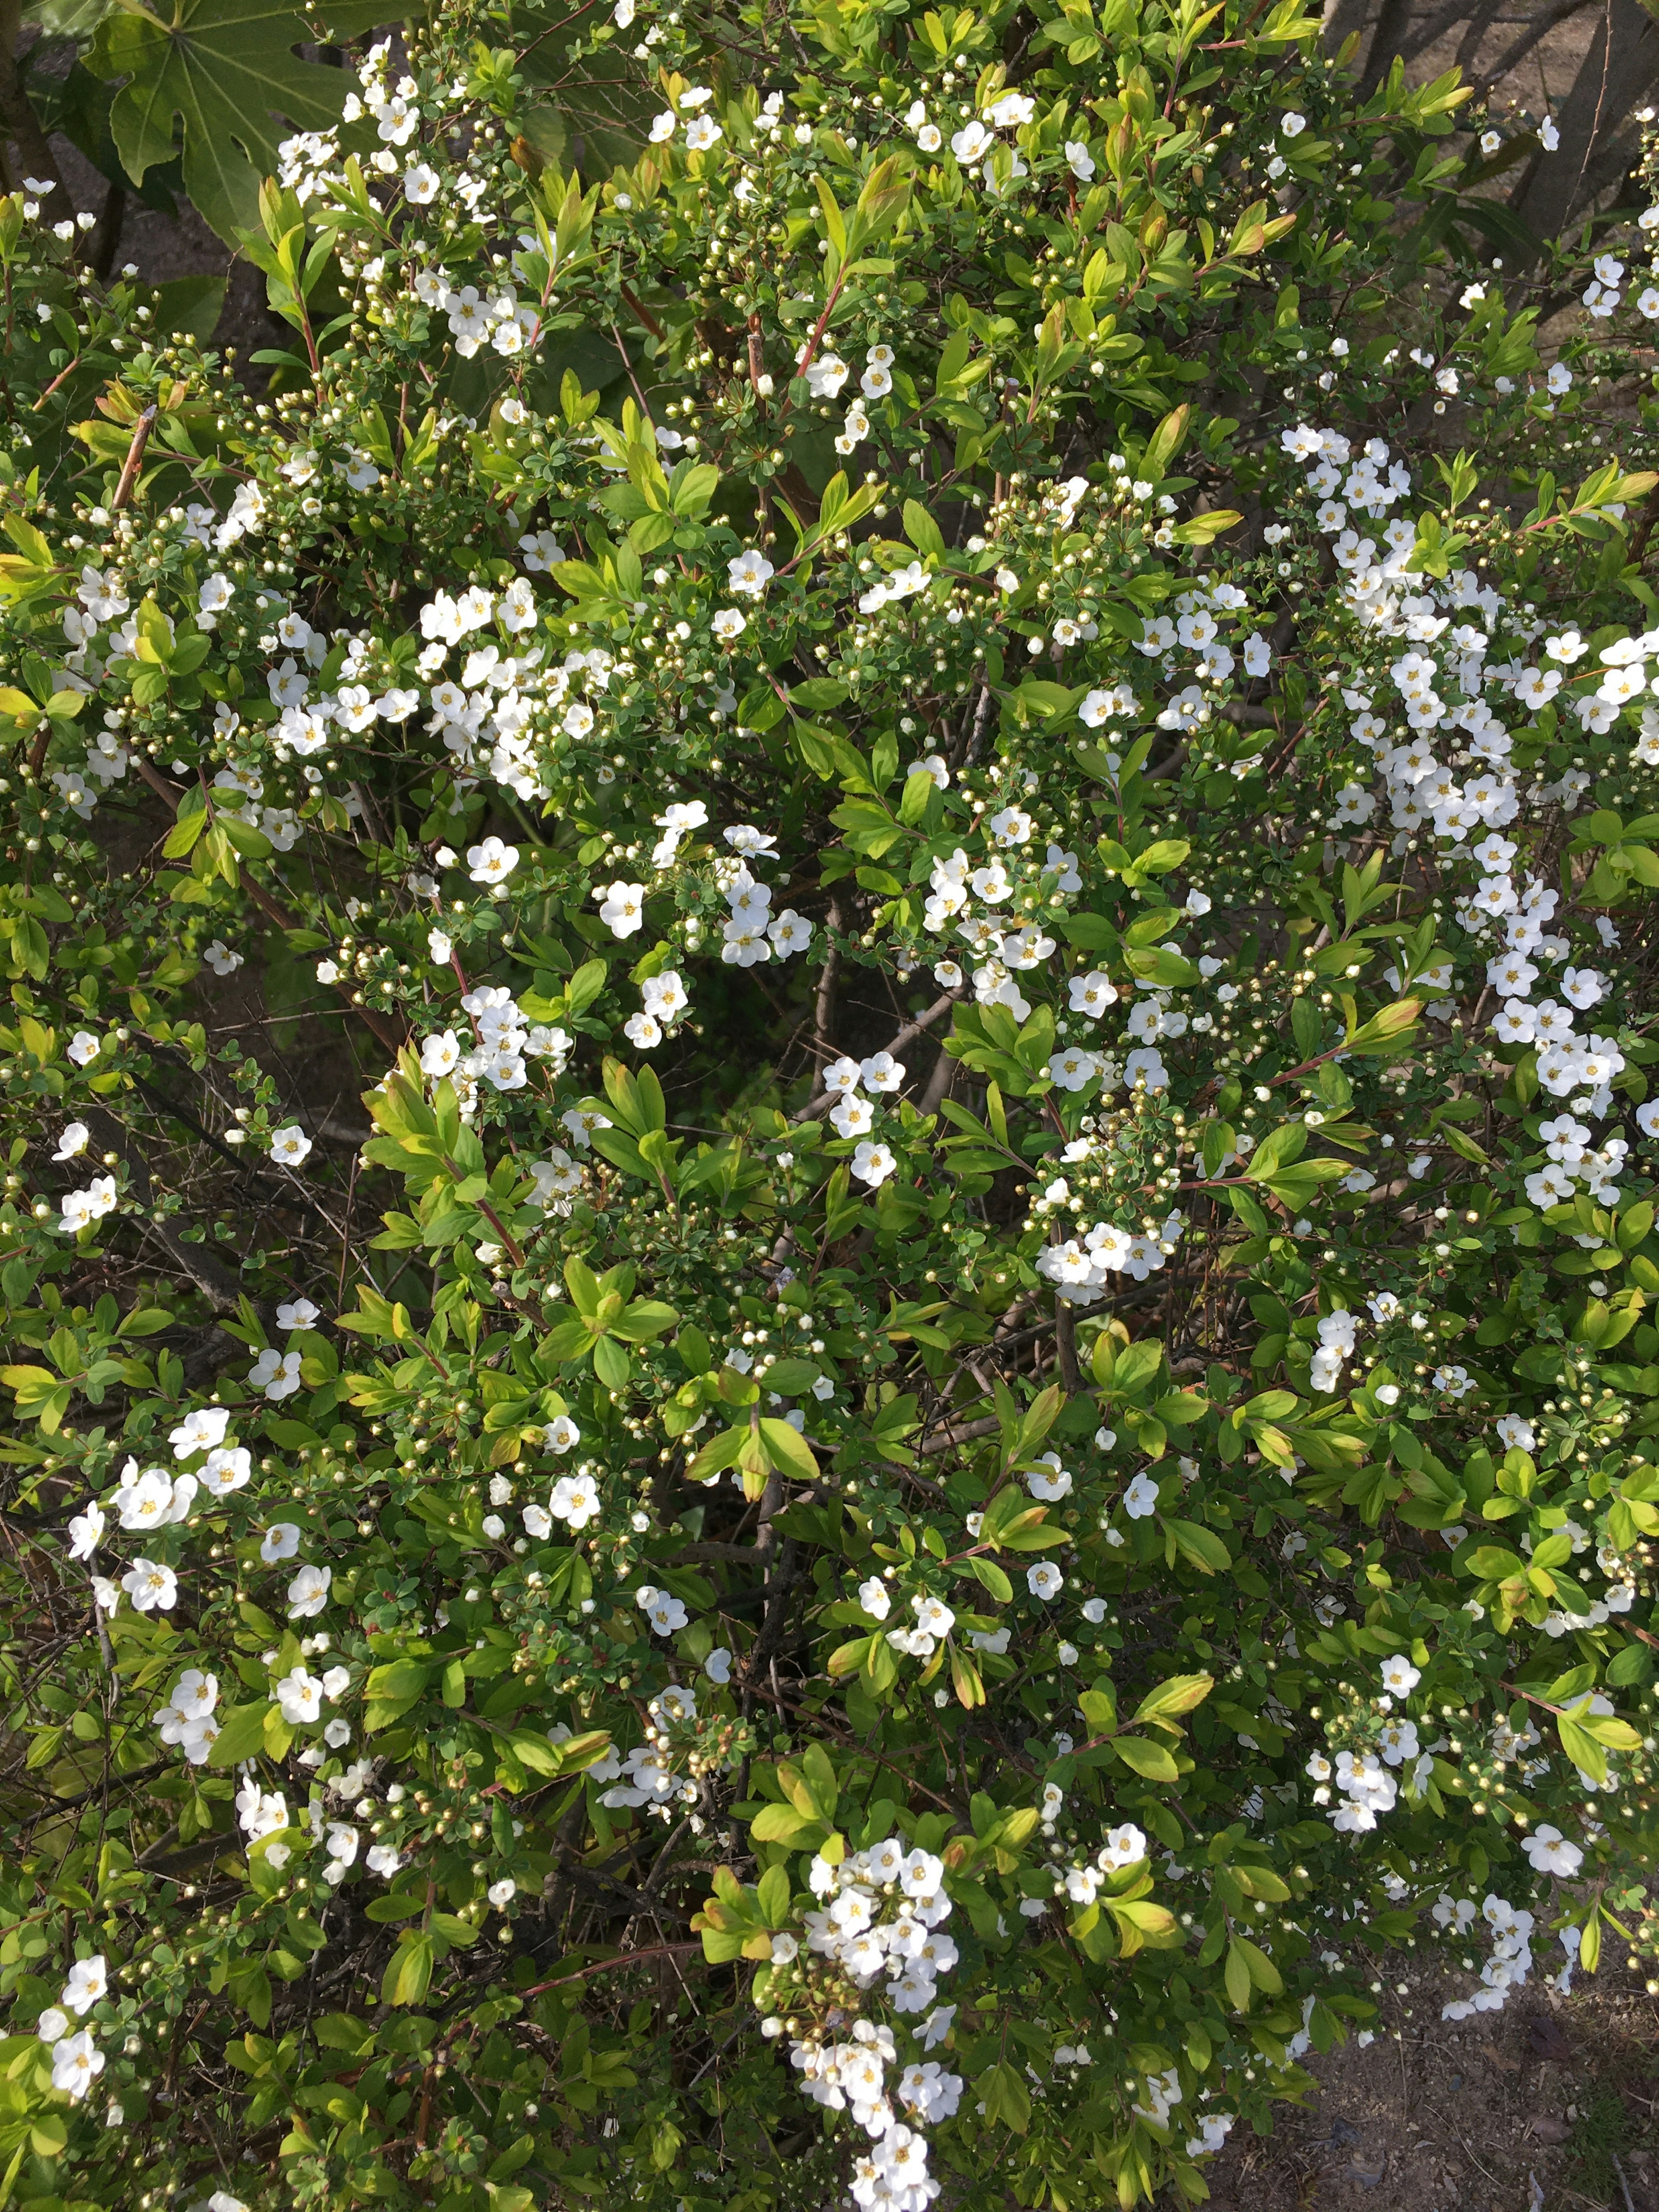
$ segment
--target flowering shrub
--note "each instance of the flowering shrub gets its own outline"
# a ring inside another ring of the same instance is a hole
[[[1371,2021],[1388,1947],[1444,1956],[1462,2018],[1527,1979],[1653,1954],[1652,1538],[1659,1524],[1649,892],[1659,879],[1659,602],[1643,570],[1656,489],[1641,339],[1654,214],[1586,247],[1587,313],[1546,368],[1530,291],[1474,263],[1460,222],[1490,148],[1454,78],[1357,100],[1291,0],[1265,10],[824,9],[775,35],[623,4],[544,52],[485,13],[365,58],[339,132],[289,139],[247,243],[295,337],[258,398],[131,280],[102,291],[27,193],[0,203],[6,288],[4,939],[7,1735],[3,2155],[19,2203],[822,2207],[1201,2200],[1206,2155],[1308,2085],[1301,2060]],[[610,174],[550,159],[543,86],[564,71],[639,120]]]

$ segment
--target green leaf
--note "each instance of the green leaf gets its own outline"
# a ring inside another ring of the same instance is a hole
[[[1515,1552],[1498,1546],[1482,1546],[1471,1550],[1462,1551],[1457,1554],[1456,1564],[1462,1571],[1486,1581],[1504,1581],[1525,1575],[1526,1564]]]
[[[903,527],[910,544],[924,556],[931,555],[943,560],[945,551],[945,541],[938,524],[915,499],[907,499],[903,509]]]
[[[1164,1522],[1167,1535],[1173,1540],[1174,1547],[1182,1559],[1205,1574],[1224,1573],[1232,1564],[1231,1555],[1223,1540],[1212,1531],[1195,1522],[1171,1517]]]
[[[1212,543],[1216,537],[1236,527],[1243,519],[1240,511],[1212,508],[1175,526],[1171,534],[1175,543],[1185,545],[1205,545]]]
[[[1156,1720],[1169,1720],[1191,1711],[1202,1703],[1214,1687],[1214,1679],[1206,1674],[1171,1676],[1145,1697],[1133,1717],[1135,1723]]]
[[[230,1767],[252,1758],[264,1751],[266,1717],[277,1710],[270,1701],[258,1701],[229,1709],[223,1716],[223,1723],[211,1749],[210,1763],[217,1767]]]
[[[1243,1960],[1252,1985],[1269,1996],[1279,1995],[1283,1990],[1282,1977],[1265,1953],[1255,1944],[1243,1936],[1236,1936],[1232,1940],[1232,1948]]]
[[[1607,1778],[1606,1755],[1602,1747],[1586,1728],[1575,1721],[1559,1716],[1556,1724],[1562,1748],[1572,1763],[1599,1784],[1605,1784]]]
[[[968,1569],[995,1600],[1004,1603],[1011,1601],[1013,1595],[1012,1584],[1004,1571],[992,1561],[981,1555],[975,1554],[968,1561]]]
[[[163,857],[179,859],[188,855],[208,825],[209,817],[204,811],[188,814],[181,812],[162,844]]]
[[[407,1932],[401,1937],[386,1971],[381,1989],[382,2002],[391,2007],[414,2007],[424,2001],[430,1982],[434,1954],[434,1942],[430,1934]]]
[[[395,1892],[371,1900],[365,1909],[366,1916],[371,1922],[385,1924],[409,1919],[422,1914],[427,1907],[424,1887],[419,1890]]]
[[[793,1805],[775,1803],[766,1806],[750,1825],[750,1834],[756,1841],[796,1844],[810,1835],[811,1841],[820,1840],[828,1831],[826,1822],[799,1812]]]
[[[789,1422],[772,1418],[762,1418],[758,1425],[761,1437],[773,1465],[781,1473],[800,1480],[812,1480],[818,1474],[817,1462],[804,1437]]]
[[[975,2084],[988,2121],[1003,2124],[1023,2136],[1028,2130],[1030,2118],[1030,2094],[1018,2069],[1011,2063],[1001,2060],[980,2075]]]
[[[1124,1735],[1113,1738],[1113,1749],[1133,1771],[1150,1780],[1172,1782],[1178,1779],[1179,1771],[1171,1753],[1164,1746],[1137,1737]]]
[[[1253,1984],[1248,1964],[1242,1952],[1238,1940],[1235,1939],[1229,1944],[1224,1974],[1224,1984],[1229,2000],[1236,2011],[1248,2011],[1250,2005]]]
[[[1160,988],[1188,986],[1198,981],[1198,971],[1190,960],[1164,946],[1130,947],[1125,949],[1124,960],[1131,972],[1144,981]]]
[[[198,212],[229,245],[259,218],[259,180],[277,170],[279,143],[296,131],[326,131],[337,125],[350,82],[346,72],[300,61],[291,50],[317,35],[303,14],[277,0],[159,0],[154,14],[112,10],[98,27],[87,64],[98,76],[130,78],[112,102],[108,122],[123,165],[136,185],[175,155],[175,124],[182,121],[184,188]]]

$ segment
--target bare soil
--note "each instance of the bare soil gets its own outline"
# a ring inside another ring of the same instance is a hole
[[[1307,2063],[1319,2086],[1304,2108],[1279,2107],[1271,2138],[1237,2131],[1210,2171],[1213,2212],[1308,2212],[1308,2208],[1352,2208],[1352,2212],[1571,2212],[1576,2206],[1620,2212],[1659,2212],[1659,2003],[1645,1993],[1641,1978],[1605,1960],[1596,1978],[1578,1977],[1565,1999],[1546,1990],[1538,1976],[1500,2012],[1443,2023],[1442,2004],[1469,1992],[1470,1974],[1396,1974],[1380,1996],[1375,2041],[1362,2050],[1357,2041]]]

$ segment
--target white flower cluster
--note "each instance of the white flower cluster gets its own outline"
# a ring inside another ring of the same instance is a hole
[[[1108,1287],[1112,1274],[1125,1273],[1139,1282],[1164,1266],[1188,1225],[1185,1215],[1172,1210],[1161,1224],[1129,1231],[1111,1223],[1098,1223],[1061,1243],[1048,1244],[1039,1252],[1034,1263],[1038,1272],[1052,1283],[1058,1296],[1068,1304],[1086,1305],[1094,1303]],[[1050,1184],[1045,1195],[1052,1200],[1057,1187]]]
[[[821,1080],[824,1091],[835,1102],[827,1116],[839,1137],[856,1142],[851,1164],[851,1172],[872,1188],[878,1187],[894,1170],[897,1161],[888,1145],[871,1136],[880,1102],[896,1096],[906,1078],[906,1066],[884,1049],[860,1060],[844,1054],[822,1069]],[[874,1095],[873,1100],[861,1094],[860,1085]]]
[[[1600,1149],[1593,1146],[1591,1128],[1566,1114],[1540,1123],[1540,1133],[1547,1146],[1547,1164],[1525,1177],[1526,1197],[1537,1206],[1547,1207],[1571,1200],[1581,1178],[1590,1198],[1601,1206],[1617,1206],[1622,1195],[1613,1179],[1622,1170],[1629,1149],[1627,1139],[1610,1136]]]
[[[771,915],[772,890],[755,877],[749,863],[776,857],[776,837],[749,823],[728,826],[721,834],[731,851],[714,861],[714,880],[730,910],[721,933],[720,956],[724,963],[744,968],[806,951],[813,935],[813,924],[790,908]],[[678,973],[669,971],[641,985],[645,1014],[629,1025],[629,1035],[640,1048],[649,1049],[662,1038],[664,1021],[676,1021],[689,1010],[689,998]],[[595,889],[600,919],[619,940],[635,934],[642,926],[647,890],[643,884],[619,879]],[[659,871],[673,865],[686,836],[708,823],[707,808],[701,800],[672,804],[654,820],[663,834],[650,856]],[[688,946],[695,951],[702,937],[695,924],[688,932]]]
[[[528,1023],[513,994],[504,986],[482,986],[468,991],[460,1000],[462,1011],[471,1018],[476,1043],[467,1051],[453,1027],[425,1037],[419,1057],[422,1071],[434,1085],[447,1078],[454,1087],[461,1112],[469,1117],[476,1109],[478,1084],[486,1080],[497,1093],[523,1089],[529,1079],[527,1059],[544,1060],[556,1078],[563,1073],[574,1041],[562,1027]],[[481,855],[474,866],[489,865],[498,858],[479,847],[468,855]]]
[[[167,1702],[153,1715],[164,1744],[180,1746],[189,1764],[204,1765],[221,1729],[214,1716],[218,1693],[217,1677],[196,1668],[185,1669],[175,1684]]]
[[[1431,1912],[1437,1925],[1467,1934],[1482,1919],[1492,1933],[1492,1954],[1480,1972],[1481,1987],[1469,1998],[1453,2000],[1443,2007],[1442,2020],[1463,2021],[1478,2014],[1501,2010],[1511,1991],[1527,1981],[1534,1964],[1529,1939],[1535,1925],[1534,1915],[1492,1893],[1478,1909],[1472,1901],[1441,1894]],[[1526,1839],[1525,1847],[1535,1867],[1546,1871],[1552,1842],[1560,1843],[1559,1832],[1547,1826]],[[1575,1867],[1583,1857],[1575,1846],[1565,1844],[1565,1852]]]
[[[104,2055],[96,2049],[90,2028],[70,2033],[69,2014],[82,2019],[94,2005],[109,1994],[106,1960],[101,1954],[78,1960],[72,1966],[58,2004],[41,2013],[36,2027],[40,2039],[52,2050],[52,2086],[79,2103],[106,2064]]]
[[[955,1966],[957,1953],[952,1938],[935,1932],[951,1912],[939,1858],[890,1839],[835,1863],[816,1856],[808,1875],[815,1895],[830,1900],[824,1910],[806,1915],[809,1948],[836,1960],[860,1988],[868,1988],[882,1975],[888,1977],[887,1996],[896,2011],[911,2014],[927,2010],[936,2002],[936,1977]]]
[[[1376,1750],[1340,1751],[1334,1762],[1326,1751],[1313,1752],[1304,1769],[1315,1782],[1314,1802],[1322,1807],[1330,1806],[1333,1778],[1341,1798],[1331,1817],[1338,1833],[1365,1833],[1376,1829],[1379,1815],[1394,1809],[1401,1790],[1393,1771],[1413,1761],[1407,1788],[1415,1796],[1432,1774],[1432,1753],[1420,1749],[1415,1722],[1391,1716],[1384,1720]],[[1401,1655],[1385,1662],[1382,1670],[1383,1693],[1378,1702],[1387,1714],[1395,1698],[1408,1695],[1420,1680],[1420,1671]]]
[[[1144,658],[1158,662],[1164,682],[1176,684],[1184,674],[1189,678],[1155,717],[1158,726],[1169,730],[1192,730],[1210,720],[1211,708],[1201,687],[1219,684],[1233,675],[1241,656],[1247,677],[1265,676],[1271,665],[1271,647],[1259,629],[1236,637],[1237,657],[1221,633],[1224,623],[1242,624],[1251,619],[1245,592],[1231,582],[1213,580],[1197,583],[1176,596],[1172,614],[1147,618],[1136,645]],[[1120,692],[1091,692],[1084,702],[1083,719],[1095,726],[1109,714],[1133,711],[1132,697],[1126,708]],[[1137,497],[1150,497],[1151,485],[1134,484],[1132,489]],[[1193,656],[1189,669],[1176,662],[1178,652]]]
[[[1143,2098],[1131,2107],[1135,2115],[1160,2129],[1168,2128],[1172,2110],[1185,2100],[1177,2069],[1171,2068],[1158,2075],[1146,2076]],[[1197,2114],[1194,2120],[1200,2133],[1185,2142],[1187,2156],[1194,2159],[1213,2154],[1223,2146],[1234,2124],[1236,2114]],[[1294,2039],[1288,2047],[1289,2055],[1297,2058],[1308,2047],[1309,2039],[1304,2030],[1300,2036],[1301,2051]],[[1309,1999],[1306,2009],[1310,2012],[1313,2000]]]
[[[186,1413],[167,1435],[176,1460],[198,1462],[173,1477],[159,1466],[141,1469],[134,1457],[125,1460],[107,1503],[125,1532],[150,1530],[187,1522],[199,1489],[222,1501],[247,1485],[252,1472],[248,1449],[226,1441],[229,1409],[210,1405]],[[94,1600],[100,1610],[114,1612],[125,1590],[137,1612],[171,1611],[177,1602],[179,1581],[173,1566],[140,1555],[118,1583],[94,1571],[90,1576]],[[323,1609],[331,1584],[332,1569],[306,1565],[295,1575],[288,1589],[289,1619],[313,1618]],[[104,1505],[92,1499],[68,1523],[70,1558],[90,1561],[103,1541],[110,1516]],[[267,1528],[259,1554],[267,1565],[295,1554],[301,1539],[297,1525],[278,1522]]]
[[[700,1796],[697,1784],[677,1771],[673,1728],[696,1723],[696,1696],[692,1689],[672,1684],[648,1703],[646,1741],[621,1757],[613,1749],[588,1769],[589,1779],[613,1784],[605,1790],[601,1802],[611,1808],[645,1808],[660,1819],[668,1820],[676,1808],[696,1806]],[[556,1741],[569,1735],[568,1729],[554,1731]],[[680,1626],[684,1626],[684,1609],[671,1600],[680,1613]],[[663,1595],[651,1590],[653,1600]]]
[[[891,1838],[834,1863],[815,1855],[809,1875],[813,1893],[829,1903],[805,1917],[810,1949],[834,1960],[860,1990],[886,1976],[888,2001],[899,2014],[929,2014],[912,2033],[927,2052],[949,2033],[957,2008],[937,2005],[937,1977],[955,1966],[958,1954],[953,1940],[939,1931],[952,1909],[943,1887],[944,1866],[937,1856]],[[860,2019],[845,2041],[830,2045],[797,2039],[790,2048],[805,2094],[828,2110],[847,2111],[872,2139],[871,2151],[854,2160],[852,2195],[864,2212],[923,2212],[939,2193],[939,2183],[929,2174],[923,2126],[954,2117],[964,2082],[933,2061],[920,2057],[888,2078],[899,2062],[895,2030]],[[786,1935],[773,1938],[774,1964],[787,1965],[798,1954],[796,1940]],[[784,2030],[775,2015],[763,2021],[763,2033],[775,2038]],[[901,2108],[921,2125],[912,2127],[899,2117]]]
[[[1343,596],[1363,630],[1402,645],[1370,683],[1358,672],[1343,692],[1352,739],[1374,757],[1390,814],[1396,857],[1419,836],[1436,839],[1443,867],[1472,866],[1474,878],[1454,897],[1452,914],[1470,939],[1486,946],[1485,983],[1499,1004],[1489,1026],[1501,1044],[1534,1048],[1538,1085],[1553,1097],[1571,1102],[1568,1112],[1544,1127],[1547,1155],[1525,1185],[1531,1202],[1545,1208],[1571,1198],[1581,1183],[1601,1203],[1613,1204],[1627,1145],[1616,1136],[1597,1147],[1589,1122],[1613,1111],[1613,1085],[1626,1064],[1615,1036],[1577,1022],[1608,996],[1608,978],[1590,964],[1572,964],[1571,939],[1549,932],[1561,894],[1545,881],[1515,878],[1517,844],[1502,833],[1528,810],[1574,806],[1589,789],[1589,775],[1573,767],[1555,783],[1522,787],[1512,770],[1513,738],[1495,708],[1510,700],[1532,715],[1549,708],[1600,734],[1650,690],[1659,629],[1593,647],[1571,626],[1550,634],[1528,607],[1511,606],[1473,569],[1439,578],[1407,570],[1417,541],[1414,524],[1402,517],[1387,523],[1377,538],[1356,525],[1361,514],[1375,521],[1410,488],[1409,472],[1375,439],[1357,454],[1342,434],[1304,424],[1282,436],[1291,458],[1315,462],[1306,481],[1346,580]],[[1357,829],[1373,819],[1378,801],[1361,782],[1342,788],[1330,826]],[[1419,974],[1389,976],[1396,989],[1449,991],[1454,963],[1440,954]],[[1659,714],[1645,708],[1638,757],[1659,762]],[[1561,969],[1554,995],[1534,996],[1546,967]],[[1603,945],[1619,945],[1617,927],[1604,915],[1596,922]],[[1444,996],[1430,1001],[1429,1014],[1449,1019],[1457,1001]],[[1565,391],[1571,376],[1558,363],[1550,389]]]
[[[1320,1318],[1317,1324],[1318,1347],[1310,1363],[1310,1385],[1317,1392],[1334,1392],[1340,1381],[1342,1364],[1353,1356],[1356,1340],[1356,1316],[1346,1309],[1337,1309]]]
[[[72,1237],[114,1210],[119,1200],[113,1176],[95,1176],[86,1188],[66,1192],[61,1201],[61,1217],[55,1225],[59,1233]]]
[[[1082,1909],[1094,1903],[1104,1879],[1111,1874],[1136,1864],[1148,1856],[1146,1837],[1138,1826],[1126,1822],[1109,1831],[1093,1859],[1054,1870],[1054,1893],[1056,1898],[1063,1895]]]

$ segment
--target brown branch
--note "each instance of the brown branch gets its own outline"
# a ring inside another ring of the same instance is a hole
[[[112,505],[112,512],[118,512],[131,503],[149,435],[157,415],[157,407],[153,402],[138,417]]]
[[[894,1054],[930,1028],[949,1009],[957,1003],[957,994],[947,991],[921,1014],[901,1028],[884,1048],[889,1054]],[[836,1097],[824,1091],[796,1116],[797,1122],[820,1118],[833,1109]]]

